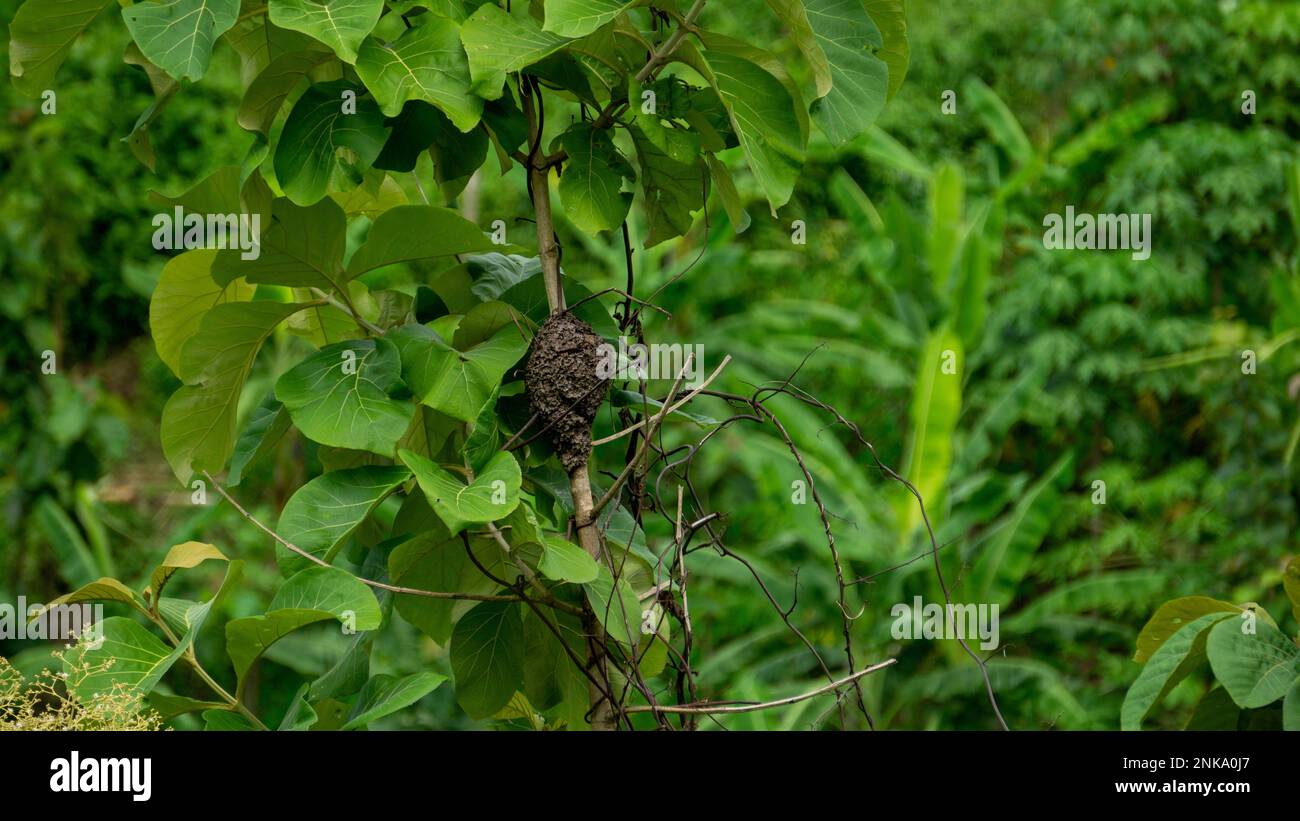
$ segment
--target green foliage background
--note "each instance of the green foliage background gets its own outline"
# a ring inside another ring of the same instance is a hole
[[[909,5],[911,70],[873,132],[837,150],[816,135],[794,196],[775,221],[738,157],[732,168],[753,223],[735,236],[719,202],[686,238],[637,252],[638,293],[650,293],[690,266],[661,296],[673,319],[650,321],[646,337],[703,343],[709,369],[726,353],[735,358],[721,387],[737,392],[799,369],[798,384],[855,421],[886,463],[904,470],[921,417],[947,440],[952,462],[927,495],[955,600],[1002,603],[1001,647],[988,665],[1003,714],[1014,728],[1115,729],[1125,693],[1142,668],[1131,660],[1138,630],[1161,601],[1191,593],[1262,605],[1290,636],[1297,631],[1280,586],[1284,565],[1296,553],[1299,348],[1283,344],[1244,376],[1239,352],[1269,350],[1300,324],[1296,210],[1288,208],[1300,111],[1300,4],[1249,0],[1044,0],[1012,4],[952,0]],[[151,174],[120,140],[153,98],[144,72],[119,61],[129,35],[120,25],[94,25],[59,73],[58,116],[48,117],[4,84],[0,97],[0,599],[46,601],[70,589],[86,567],[141,579],[171,545],[199,537],[246,561],[244,579],[209,624],[262,612],[277,582],[272,544],[223,504],[197,508],[176,484],[157,444],[161,406],[178,383],[157,358],[147,331],[148,299],[165,259],[150,248],[148,189],[174,192],[245,155],[251,139],[231,118],[240,94],[234,55],[220,51],[204,83],[186,86],[150,130],[160,163]],[[976,666],[944,643],[892,640],[892,605],[938,594],[932,567],[895,487],[880,476],[861,444],[796,402],[776,401],[833,514],[840,547],[857,577],[854,631],[868,661],[896,654],[900,664],[867,680],[873,710],[884,727],[982,729],[994,726]],[[834,582],[814,506],[791,504],[791,483],[802,476],[780,439],[738,428],[723,432],[698,460],[697,487],[713,508],[727,512],[727,543],[747,558],[780,603],[798,595],[797,624],[819,649],[841,646]],[[817,669],[740,563],[705,550],[692,554],[692,611],[708,648],[699,663],[703,691],[735,699],[774,699],[818,686]],[[1041,247],[1042,216],[1072,206],[1082,211],[1154,213],[1154,254],[1145,262],[1121,252],[1051,252]],[[301,682],[325,672],[345,651],[344,637],[306,629],[272,647],[247,698],[258,712],[283,713]],[[321,470],[321,453],[293,435],[238,488],[262,521],[274,521],[291,492]],[[617,232],[595,240],[563,223],[564,269],[592,289],[623,284],[623,250]],[[452,672],[444,650],[397,618],[375,647],[375,673]],[[512,242],[534,245],[522,177],[485,174],[476,197],[479,224],[505,219]],[[956,326],[963,351],[960,395],[917,400],[918,378],[936,327]],[[709,26],[773,43],[790,64],[798,56],[760,0],[744,0],[707,13]],[[376,726],[471,727],[446,687]],[[816,699],[785,710],[725,719],[733,729],[819,726],[827,705]],[[1210,683],[1202,674],[1180,684],[1146,726],[1181,727]],[[247,414],[301,348],[278,336],[244,394]],[[51,647],[7,642],[0,649],[22,671],[49,665]],[[960,271],[988,269],[958,292],[939,267],[952,247]],[[56,379],[37,376],[44,349],[65,363]],[[184,582],[209,591],[221,581],[214,571]],[[793,219],[807,223],[807,245],[790,243]],[[1257,94],[1258,114],[1241,114],[1243,90]],[[956,91],[956,115],[940,110],[947,89]],[[1092,503],[1095,481],[1106,483],[1106,505]],[[0,19],[11,19],[17,2],[0,0]],[[956,427],[943,429],[944,401]]]

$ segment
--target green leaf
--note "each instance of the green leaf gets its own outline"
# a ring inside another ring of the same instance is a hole
[[[480,228],[451,209],[425,205],[403,205],[389,209],[376,219],[364,244],[355,252],[348,264],[348,278],[353,279],[371,270],[396,263],[491,250],[494,246]]]
[[[217,38],[232,27],[239,16],[240,0],[161,0],[157,2],[141,2],[122,9],[122,15],[128,29],[144,56],[175,79],[200,80],[205,73]]]
[[[1230,618],[1216,625],[1210,633],[1207,646],[1210,663],[1216,677],[1240,707],[1251,709],[1266,706],[1284,696],[1300,672],[1300,649],[1276,628],[1262,620],[1255,620],[1253,633],[1242,632],[1246,624],[1242,618]]]
[[[1241,713],[1240,708],[1232,701],[1231,697],[1223,687],[1215,686],[1201,698],[1184,729],[1188,730],[1233,731],[1237,729]]]
[[[1292,683],[1286,693],[1283,704],[1283,729],[1290,731],[1300,731],[1300,677],[1297,677]]]
[[[79,528],[55,498],[47,494],[42,494],[33,506],[31,520],[45,538],[55,556],[62,578],[73,584],[89,584],[100,572],[95,559]]]
[[[945,486],[952,455],[952,440],[960,411],[963,349],[960,341],[951,329],[944,327],[932,332],[926,343],[920,362],[910,409],[911,428],[908,438],[907,452],[902,473],[916,488],[930,513],[942,509],[941,494]],[[912,495],[908,494],[902,498],[903,510],[900,533],[906,537],[922,524],[919,507]],[[954,373],[944,373],[944,364],[952,362]]]
[[[461,37],[468,60],[473,92],[489,101],[501,98],[507,73],[517,72],[555,52],[568,43],[568,38],[544,31],[536,20],[526,15],[513,15],[490,3],[479,7],[461,26]]]
[[[211,269],[219,251],[202,249],[188,251],[170,259],[164,267],[150,301],[149,318],[151,333],[160,359],[179,377],[181,351],[184,343],[197,332],[202,316],[215,305],[250,300],[255,289],[240,279],[233,279],[223,285],[214,281]]]
[[[563,538],[548,536],[544,538],[544,550],[539,565],[539,570],[548,578],[558,581],[565,581],[581,584],[592,582],[597,578],[599,568],[595,560],[579,546]]]
[[[24,95],[34,97],[53,87],[55,75],[77,38],[103,9],[110,4],[111,0],[27,0],[18,9],[9,27],[9,69],[13,84]]]
[[[172,547],[159,565],[152,571],[149,587],[150,602],[157,602],[167,582],[178,570],[192,568],[210,559],[229,561],[216,547],[210,544],[193,541],[188,541]]]
[[[286,504],[279,519],[276,531],[281,537],[303,550],[327,562],[332,560],[348,536],[352,534],[382,501],[410,477],[410,472],[402,467],[371,465],[328,472],[311,480],[296,491]],[[285,576],[312,565],[309,560],[277,545],[277,560]]]
[[[356,631],[377,630],[382,620],[382,613],[378,602],[370,588],[345,571],[330,567],[311,566],[289,578],[276,593],[266,615],[232,620],[226,624],[227,647],[238,682],[237,693],[242,693],[245,676],[254,663],[268,648],[285,635],[304,626],[333,618]]]
[[[390,117],[398,116],[407,100],[423,100],[442,110],[461,131],[470,131],[479,121],[484,101],[471,92],[469,66],[461,45],[459,26],[452,20],[426,15],[427,21],[408,29],[393,43],[385,43],[375,36],[367,37],[360,49],[356,64],[357,73],[379,102],[383,113]]]
[[[577,123],[556,139],[568,155],[559,184],[559,193],[565,214],[580,230],[593,234],[619,227],[626,217],[632,200],[632,193],[621,191],[623,177],[633,176],[632,170],[618,153],[608,129],[596,130],[586,123]]]
[[[330,52],[312,49],[285,53],[272,60],[250,84],[244,94],[238,112],[238,121],[241,127],[247,130],[268,134],[284,101],[303,80],[316,68],[331,58]]]
[[[447,676],[432,672],[420,672],[399,679],[392,675],[379,674],[368,680],[358,696],[348,720],[340,729],[349,730],[363,727],[373,721],[411,706],[442,684]]]
[[[342,210],[333,199],[325,198],[308,207],[298,206],[282,196],[271,203],[271,223],[262,234],[259,253],[256,259],[242,259],[240,251],[233,249],[220,251],[213,267],[214,275],[218,282],[225,282],[236,276],[243,276],[247,282],[255,284],[267,283],[295,287],[316,287],[326,291],[343,288],[345,281],[342,264],[346,235],[346,219]]]
[[[518,604],[511,602],[482,602],[467,612],[456,624],[452,634],[450,652],[458,702],[470,717],[479,720],[489,718],[507,704],[523,682],[524,643],[522,622]]]
[[[710,153],[706,153],[704,157],[715,188],[736,234],[742,233],[749,227],[751,220],[746,210],[727,166]]]
[[[601,622],[609,636],[626,645],[633,646],[639,642],[642,611],[638,597],[626,579],[620,577],[616,583],[607,567],[598,564],[595,578],[584,585],[588,600],[594,613]]]
[[[358,48],[364,39],[375,27],[383,10],[383,0],[268,0],[268,12],[271,24],[303,33],[327,45],[345,62],[352,64],[358,60]]]
[[[188,713],[209,710],[219,710],[228,706],[220,702],[207,701],[181,696],[166,694],[155,691],[149,694],[148,699],[149,707],[159,714],[165,721],[177,716]]]
[[[825,53],[814,34],[804,0],[767,0],[768,5],[785,27],[788,34],[803,57],[812,74],[818,98],[826,95],[832,88],[832,77],[830,64]]]
[[[788,201],[801,168],[804,142],[795,101],[783,83],[765,69],[744,56],[714,49],[705,49],[703,55],[748,163],[774,212]]]
[[[859,0],[804,0],[809,22],[817,42],[830,65],[832,88],[813,104],[813,115],[832,144],[841,145],[862,133],[876,120],[886,101],[889,87],[888,67],[874,52],[883,46],[882,36]]]
[[[1017,501],[1010,513],[977,548],[971,579],[972,601],[996,603],[1004,609],[1010,605],[1021,581],[1029,571],[1034,555],[1046,538],[1061,504],[1060,482],[1063,475],[1068,477],[1073,455],[1066,452]],[[924,497],[929,511],[930,498]]]
[[[1219,613],[1212,613],[1193,620],[1180,628],[1152,654],[1134,683],[1127,692],[1121,711],[1121,728],[1125,730],[1137,730],[1152,707],[1161,700],[1184,678],[1205,660],[1207,636],[1213,626],[1229,616]]]
[[[338,343],[326,346],[282,375],[276,384],[276,396],[285,406],[299,430],[310,439],[324,445],[369,451],[384,456],[392,456],[397,442],[409,427],[413,412],[412,402],[390,398],[389,394],[400,385],[401,360],[396,347],[386,339],[379,337]]]
[[[205,710],[202,714],[205,731],[230,731],[235,732],[252,731],[258,729],[247,717],[230,709],[221,708]]]
[[[279,440],[291,425],[290,415],[271,393],[263,403],[253,410],[251,417],[236,442],[231,460],[227,483],[230,487],[238,485],[247,469],[273,451]]]
[[[287,196],[299,205],[309,205],[318,201],[328,193],[331,178],[339,162],[341,149],[350,149],[355,160],[348,163],[361,171],[369,167],[380,153],[389,135],[380,109],[371,97],[361,95],[360,90],[344,80],[311,85],[295,103],[284,125],[273,158],[275,175]],[[356,93],[354,112],[344,113],[344,92]]]
[[[603,25],[613,20],[622,12],[636,4],[637,0],[550,0],[545,9],[545,21],[543,29],[565,37],[584,37]]]
[[[965,193],[964,176],[959,166],[950,162],[944,162],[937,166],[930,181],[929,204],[930,223],[928,256],[935,292],[946,301],[951,289],[951,279],[955,260],[959,251],[965,205]]]
[[[142,694],[149,692],[182,654],[186,645],[171,648],[152,633],[129,618],[109,617],[98,623],[94,631],[97,637],[93,640],[87,635],[68,655],[64,662],[65,672],[72,674],[80,668],[88,668],[89,672],[69,678],[69,686],[85,701],[99,694],[107,694],[119,685]]]
[[[220,303],[204,315],[197,333],[185,342],[181,352],[180,375],[186,384],[175,392],[164,407],[161,425],[161,436],[164,453],[178,479],[186,485],[195,471],[221,472],[233,448],[239,398],[260,346],[279,323],[301,309],[301,305],[270,302]]]
[[[71,605],[84,602],[97,601],[115,602],[128,604],[143,612],[146,606],[140,596],[117,579],[104,577],[84,585],[75,591],[56,598],[46,604],[45,610],[61,605]]]
[[[640,178],[647,221],[647,234],[644,245],[647,249],[666,240],[681,236],[689,231],[694,221],[692,213],[703,208],[705,197],[705,175],[701,160],[685,163],[674,160],[646,137],[639,127],[634,125],[629,128],[637,154],[640,170]]]
[[[884,46],[876,51],[876,56],[885,62],[888,68],[888,98],[892,99],[902,85],[906,76],[910,59],[910,47],[907,34],[906,15],[903,0],[865,0],[865,8],[882,36]]]
[[[400,351],[405,380],[418,399],[424,404],[463,422],[473,422],[507,372],[526,352],[528,343],[513,324],[499,329],[485,340],[462,351],[446,344],[436,332],[425,325],[405,325],[389,335]]]
[[[458,534],[470,524],[493,522],[508,516],[519,503],[522,478],[518,463],[512,453],[500,451],[468,485],[432,461],[408,450],[400,450],[399,457],[411,470],[431,507],[447,527],[452,536]]]
[[[1134,660],[1140,663],[1146,662],[1163,643],[1183,626],[1202,616],[1215,613],[1240,613],[1242,608],[1228,602],[1201,596],[1190,596],[1171,600],[1161,605],[1143,627],[1137,638]]]
[[[394,583],[404,587],[437,592],[456,592],[477,595],[491,595],[499,586],[482,573],[470,559],[460,538],[451,536],[439,520],[435,520],[435,528],[399,545],[389,556],[389,574]],[[447,645],[455,621],[476,603],[472,601],[397,594],[396,607],[401,616],[441,645]],[[500,577],[501,551],[493,540],[472,538],[471,545],[478,562]]]

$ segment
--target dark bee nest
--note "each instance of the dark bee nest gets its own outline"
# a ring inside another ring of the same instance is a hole
[[[531,413],[537,417],[533,424],[545,429],[544,435],[558,455],[565,469],[570,472],[587,463],[591,448],[591,425],[606,395],[609,382],[598,375],[600,336],[583,320],[565,310],[551,315],[541,326],[533,340],[525,371],[525,384]]]

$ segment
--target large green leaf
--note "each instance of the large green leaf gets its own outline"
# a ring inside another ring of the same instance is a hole
[[[345,242],[346,218],[342,210],[332,198],[325,198],[308,207],[298,206],[288,199],[281,197],[272,201],[270,225],[262,232],[259,256],[255,259],[242,259],[239,250],[220,251],[213,267],[214,276],[218,282],[226,282],[236,276],[243,276],[247,282],[255,284],[267,283],[295,287],[316,287],[326,291],[344,288],[343,258]]]
[[[830,90],[813,104],[813,115],[832,144],[841,145],[862,133],[874,122],[883,108],[889,91],[888,66],[875,52],[883,46],[882,37],[860,0],[804,0],[807,17],[817,44],[829,63],[832,82]]]
[[[286,407],[299,430],[310,439],[324,445],[369,451],[384,456],[392,456],[396,444],[410,425],[413,411],[412,402],[390,398],[390,393],[400,385],[401,361],[396,346],[381,337],[337,343],[324,347],[282,375],[276,384],[276,396]]]
[[[803,0],[767,0],[768,5],[781,21],[790,37],[802,56],[812,75],[818,98],[825,95],[832,89],[832,77],[830,64],[813,31]]]
[[[310,73],[323,63],[332,58],[329,51],[310,49],[285,53],[272,60],[257,76],[244,93],[238,113],[239,125],[248,130],[268,134],[283,102]]]
[[[492,594],[499,585],[482,573],[474,562],[470,560],[461,539],[450,535],[439,519],[433,527],[396,547],[389,556],[389,574],[394,583],[409,588],[439,592],[455,592],[479,595]],[[402,617],[442,645],[448,643],[454,622],[476,603],[472,601],[399,594],[396,598],[396,608]],[[471,546],[478,562],[499,578],[507,571],[501,568],[502,556],[499,547],[490,538],[471,539]]]
[[[429,504],[454,536],[471,524],[493,522],[508,516],[519,503],[522,478],[518,463],[511,452],[504,451],[497,453],[468,485],[431,460],[408,450],[400,450],[399,457],[412,471]]]
[[[918,490],[930,514],[941,509],[941,497],[945,486],[952,457],[952,441],[960,410],[963,350],[960,340],[950,328],[943,327],[932,332],[923,350],[910,409],[910,430],[902,475]],[[902,500],[901,535],[908,536],[922,523],[920,508],[910,494],[899,494]]]
[[[646,135],[640,126],[634,125],[629,128],[637,154],[647,225],[644,247],[648,248],[666,240],[681,236],[690,231],[694,218],[692,212],[701,210],[704,205],[706,189],[704,168],[699,158],[686,162],[679,162],[667,154]]]
[[[500,328],[486,339],[464,350],[458,350],[445,342],[437,333],[427,326],[412,324],[398,329],[389,335],[399,349],[406,383],[422,403],[463,422],[473,422],[507,372],[525,353],[528,344],[513,324]]]
[[[565,37],[584,37],[603,25],[615,19],[620,13],[637,4],[638,0],[550,0],[545,9],[545,21],[543,29]]]
[[[494,246],[480,228],[451,209],[426,205],[402,205],[387,210],[375,220],[365,242],[354,254],[348,263],[348,278],[352,279],[371,270],[395,263],[491,250]]]
[[[234,446],[239,398],[260,346],[279,323],[301,309],[302,305],[271,302],[222,303],[209,310],[202,318],[198,332],[185,343],[181,351],[180,374],[186,384],[175,392],[164,407],[161,423],[161,437],[164,454],[179,480],[186,485],[196,471],[221,472]]]
[[[748,164],[774,212],[788,201],[801,168],[804,141],[796,103],[788,89],[778,78],[746,56],[717,49],[705,49],[703,56],[719,94],[724,103]]]
[[[161,0],[157,2],[140,2],[123,9],[122,14],[128,29],[145,57],[175,79],[200,80],[206,71],[216,40],[236,23],[240,8],[240,0]]]
[[[268,13],[271,22],[277,26],[303,33],[329,46],[341,59],[350,64],[358,60],[358,48],[364,39],[374,28],[383,10],[384,0],[268,0]]]
[[[559,183],[559,192],[565,215],[580,229],[589,233],[597,233],[618,227],[626,217],[632,200],[632,194],[621,190],[623,178],[634,176],[632,170],[617,151],[607,129],[596,130],[586,123],[578,123],[567,130],[557,140],[569,156]]]
[[[1240,613],[1242,608],[1230,603],[1203,596],[1189,596],[1170,600],[1161,605],[1143,627],[1137,637],[1134,661],[1146,662],[1163,643],[1185,625],[1203,616],[1216,613],[1227,614]]]
[[[469,67],[461,44],[459,26],[452,20],[426,15],[428,20],[407,30],[395,41],[387,43],[372,35],[362,43],[356,63],[357,73],[379,102],[383,113],[390,117],[398,116],[407,100],[423,100],[442,110],[461,131],[469,131],[479,122],[484,100],[471,92]]]
[[[255,289],[238,277],[220,285],[212,277],[212,266],[218,254],[216,250],[201,249],[188,251],[170,259],[163,269],[150,301],[149,318],[151,333],[160,359],[179,377],[182,345],[197,332],[202,316],[215,305],[250,300]]]
[[[362,90],[345,80],[313,84],[298,98],[288,116],[276,147],[273,161],[275,174],[286,195],[297,204],[308,205],[316,202],[328,193],[331,178],[340,160],[340,149],[349,149],[353,156],[346,160],[358,170],[367,169],[380,153],[389,135],[382,113],[372,97],[362,95]],[[344,114],[345,92],[355,92],[355,110]]]
[[[340,729],[351,730],[366,726],[371,722],[411,706],[446,681],[447,676],[434,672],[419,672],[400,678],[384,674],[377,675],[367,681],[357,698],[348,720]]]
[[[487,100],[495,100],[502,96],[506,75],[520,70],[539,61],[564,46],[569,40],[565,37],[543,30],[538,22],[526,14],[510,14],[494,4],[489,3],[479,7],[461,26],[461,37],[468,60],[473,92]]]
[[[148,693],[184,652],[184,646],[170,647],[147,629],[126,617],[109,617],[96,624],[103,642],[89,642],[85,639],[70,652],[64,662],[65,670],[70,674],[69,685],[80,696],[85,699],[110,692],[117,685],[142,693]],[[83,675],[74,673],[80,667],[89,671]]]
[[[344,541],[370,514],[379,503],[410,477],[410,472],[399,466],[375,466],[371,465],[328,472],[311,480],[296,491],[286,504],[280,516],[276,531],[281,537],[303,550],[325,561],[331,561]],[[286,575],[311,566],[310,561],[277,545],[277,559],[282,570]]]
[[[457,623],[452,633],[450,653],[458,703],[473,719],[488,719],[505,706],[523,683],[524,641],[519,605],[512,602],[482,602],[467,612]]]
[[[76,39],[103,9],[110,4],[112,0],[27,0],[18,10],[9,26],[9,69],[13,84],[24,95],[37,96],[47,89],[53,88],[54,78]]]
[[[291,632],[307,625],[334,618],[359,632],[377,629],[382,621],[381,609],[371,589],[351,575],[337,568],[313,566],[295,574],[285,582],[273,598],[266,615],[232,620],[226,624],[227,647],[238,682],[237,693],[242,694],[246,674],[253,664],[271,645]]]
[[[1127,692],[1121,711],[1121,728],[1125,730],[1137,730],[1152,707],[1161,700],[1184,678],[1205,660],[1207,636],[1214,625],[1231,616],[1221,613],[1211,613],[1199,617],[1182,626],[1152,654],[1134,683]]]
[[[906,14],[903,0],[865,0],[865,8],[882,36],[884,46],[876,52],[876,56],[887,64],[889,79],[888,96],[891,100],[903,84],[908,69],[910,58],[910,49],[907,33]]]
[[[1263,620],[1255,620],[1253,632],[1244,632],[1246,621],[1238,616],[1224,620],[1211,630],[1207,644],[1210,663],[1216,677],[1239,706],[1249,709],[1263,707],[1283,697],[1300,674],[1300,648],[1277,629]]]

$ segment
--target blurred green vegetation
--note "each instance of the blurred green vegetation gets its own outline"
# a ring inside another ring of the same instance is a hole
[[[739,162],[732,165],[753,223],[735,236],[719,203],[686,239],[634,253],[638,296],[655,293],[672,320],[646,314],[646,339],[704,344],[706,369],[735,358],[717,388],[738,393],[798,371],[796,383],[855,422],[886,464],[905,472],[922,429],[951,459],[943,470],[908,476],[925,489],[953,599],[1001,604],[1001,645],[988,666],[1003,714],[1014,728],[1115,729],[1125,691],[1140,669],[1132,660],[1136,632],[1161,601],[1191,593],[1262,604],[1293,635],[1278,580],[1296,545],[1300,351],[1286,334],[1300,327],[1299,211],[1291,209],[1300,107],[1300,4],[1257,0],[1047,0],[1010,4],[948,0],[910,5],[911,71],[875,132],[837,151],[816,139],[792,203],[774,220]],[[147,338],[148,297],[165,259],[150,247],[148,189],[180,191],[220,165],[239,164],[253,141],[235,125],[239,73],[227,48],[202,84],[185,86],[150,130],[160,163],[151,174],[120,140],[153,98],[143,71],[121,63],[127,32],[99,21],[59,72],[57,117],[0,86],[0,597],[45,601],[102,572],[139,580],[171,544],[198,537],[249,561],[244,586],[224,603],[225,619],[260,612],[276,581],[271,543],[213,497],[196,507],[163,461],[156,433],[161,403],[176,385]],[[754,700],[789,695],[819,684],[816,662],[752,579],[757,572],[782,609],[798,596],[792,622],[829,658],[842,646],[835,582],[815,504],[792,504],[792,484],[803,476],[782,440],[740,424],[720,432],[696,458],[695,486],[706,508],[724,512],[726,542],[750,567],[705,548],[689,556],[701,693]],[[941,598],[923,529],[862,444],[818,410],[784,397],[772,403],[802,451],[834,521],[838,545],[854,579],[849,598],[860,662],[897,655],[900,664],[865,680],[878,727],[983,729],[995,726],[976,665],[945,643],[891,639],[893,605]],[[1043,216],[1072,205],[1081,212],[1153,213],[1154,253],[1046,251],[1041,241]],[[284,709],[304,677],[322,674],[346,649],[346,637],[308,629],[275,645],[250,692],[270,715]],[[273,521],[288,494],[321,467],[314,448],[292,434],[236,491],[264,521]],[[512,242],[533,244],[520,172],[487,176],[459,201],[483,226],[505,219]],[[562,224],[565,270],[593,289],[624,284],[622,237],[588,238]],[[445,653],[399,619],[375,647],[375,672],[448,671]],[[794,51],[759,0],[709,10],[711,27],[769,28],[769,40]],[[801,728],[815,723],[828,705],[814,699],[782,711],[726,718],[730,728]],[[922,395],[916,374],[948,344],[961,350],[961,389]],[[463,721],[445,687],[388,726],[451,727]],[[1180,727],[1208,683],[1192,676],[1148,726]],[[244,395],[255,405],[285,361],[272,347]],[[44,666],[49,647],[0,642],[20,670]],[[669,536],[671,512],[658,512],[649,542]],[[704,432],[684,426],[669,435],[674,445],[698,440]],[[1259,352],[1258,373],[1242,374],[1243,349]],[[56,352],[58,374],[40,375],[44,350]],[[696,409],[722,419],[731,413],[719,399]],[[807,244],[791,243],[794,219],[806,223]],[[1243,91],[1257,96],[1257,114],[1241,113]],[[942,112],[944,91],[955,91],[956,114]],[[0,0],[0,19],[11,19],[16,0]],[[224,661],[212,642],[210,670]]]

